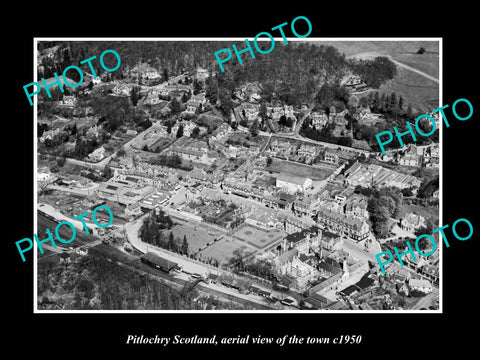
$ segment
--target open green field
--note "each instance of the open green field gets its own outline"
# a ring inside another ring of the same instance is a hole
[[[323,180],[327,178],[333,171],[333,170],[322,168],[316,168],[311,166],[279,159],[274,158],[272,164],[265,170],[273,172],[281,173],[281,172],[297,176],[303,177],[307,177],[313,180]]]
[[[439,53],[427,53],[427,52],[423,54],[416,54],[408,53],[397,55],[393,58],[402,63],[410,66],[426,73],[439,79]]]
[[[411,105],[414,111],[421,112],[430,111],[439,107],[439,84],[411,71],[397,66],[397,76],[392,80],[382,85],[379,90],[388,94],[395,92],[403,97],[406,103]]]
[[[426,73],[427,74],[439,78],[439,41],[320,41],[311,43],[322,45],[330,45],[335,47],[347,57],[354,57],[366,59],[372,59],[378,56],[389,56],[394,60]],[[406,103],[411,104],[415,111],[422,112],[433,110],[439,106],[439,84],[426,78],[423,76],[410,70],[397,66],[398,75],[395,79],[381,86],[380,91],[388,94],[394,91],[401,95],[406,101]],[[421,55],[416,53],[420,47],[424,47],[427,51]]]
[[[187,223],[175,226],[172,230],[174,237],[183,240],[184,235],[186,235],[189,248],[189,251],[193,253],[204,247],[208,244],[213,244],[214,240],[224,236],[224,233],[219,230],[207,229],[199,225],[194,225]]]
[[[200,252],[203,257],[212,257],[218,260],[220,264],[227,263],[229,258],[231,258],[235,249],[243,249],[245,254],[252,252],[252,249],[239,240],[226,237],[216,242]]]
[[[401,60],[396,57],[406,54],[415,54],[420,47],[424,47],[427,51],[423,55],[432,53],[434,54],[439,52],[439,41],[399,41],[395,40],[377,41],[343,41],[339,40],[337,41],[311,41],[311,43],[318,45],[330,45],[336,48],[347,57],[351,57],[355,55],[371,53],[378,53],[377,56],[384,55],[389,55],[401,62]]]

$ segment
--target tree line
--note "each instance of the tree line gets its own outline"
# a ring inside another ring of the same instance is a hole
[[[188,255],[188,242],[185,234],[181,243],[175,238],[172,231],[169,232],[168,239],[165,235],[165,230],[170,230],[173,228],[174,224],[171,218],[163,210],[159,209],[158,211],[152,211],[145,219],[140,229],[140,237],[142,241],[171,251],[186,255]]]

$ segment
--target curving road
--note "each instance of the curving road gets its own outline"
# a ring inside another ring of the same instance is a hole
[[[439,83],[439,79],[436,78],[424,72],[405,64],[401,63],[396,60],[393,59],[389,56],[387,56],[392,62],[398,66],[414,72],[428,79],[437,83]]]
[[[420,299],[411,309],[412,310],[419,310],[423,308],[427,308],[432,305],[435,298],[435,297],[439,296],[439,290],[436,288],[434,288],[433,292]]]

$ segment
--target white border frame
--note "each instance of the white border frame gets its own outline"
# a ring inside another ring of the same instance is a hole
[[[37,314],[56,313],[78,313],[82,314],[93,313],[120,313],[124,314],[139,313],[143,314],[168,313],[182,314],[186,313],[205,314],[216,313],[233,314],[243,313],[254,314],[334,314],[443,314],[443,246],[439,246],[439,310],[433,310],[37,310],[37,246],[34,246],[34,269],[33,288],[34,292],[33,313]],[[39,41],[242,41],[246,39],[253,41],[253,37],[246,38],[242,37],[204,37],[200,38],[184,37],[153,38],[133,37],[101,37],[97,38],[87,37],[39,37],[34,38],[33,81],[37,82],[37,50]],[[305,41],[363,41],[439,41],[439,107],[443,106],[443,37],[363,37],[357,38],[353,37],[338,37],[320,38],[316,37],[296,38],[287,37],[288,41],[298,42]],[[34,220],[34,233],[37,234],[37,120],[37,100],[35,96],[33,108],[34,112]],[[443,226],[443,182],[442,178],[443,168],[443,126],[440,126],[439,141],[440,156],[439,179],[439,227]],[[274,37],[274,41],[282,41],[283,37]],[[262,41],[269,41],[266,39],[258,39]]]

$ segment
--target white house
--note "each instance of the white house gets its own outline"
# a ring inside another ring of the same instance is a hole
[[[124,211],[126,217],[129,218],[134,218],[142,214],[142,211],[139,203],[130,203],[132,204],[127,204],[127,205]]]
[[[326,113],[322,111],[320,112],[312,112],[310,116],[311,117],[312,125],[313,126],[317,129],[320,129],[324,127],[328,120]]]
[[[432,292],[433,290],[432,284],[427,280],[423,279],[410,279],[409,282],[409,286],[411,290],[415,290],[420,291],[427,294]]]
[[[88,156],[88,158],[92,161],[97,162],[102,160],[105,156],[105,148],[102,146],[100,146],[100,147],[96,149],[91,153]]]
[[[120,83],[116,84],[112,91],[115,94],[121,96],[129,96],[131,92],[131,88],[127,85],[123,83]]]
[[[208,78],[209,76],[208,70],[201,68],[197,68],[196,72],[196,76],[197,80],[203,81],[204,80]]]
[[[303,192],[312,186],[312,181],[310,178],[281,173],[277,176],[276,181],[276,187],[283,188],[287,193]]]
[[[76,103],[76,98],[74,96],[70,96],[66,95],[65,97],[64,95],[60,103],[65,106],[74,106]]]
[[[404,217],[404,218],[400,219],[400,228],[404,230],[412,233],[416,230],[425,225],[425,220],[423,216],[417,215],[413,213],[411,213]]]

